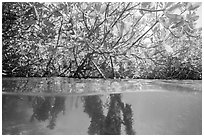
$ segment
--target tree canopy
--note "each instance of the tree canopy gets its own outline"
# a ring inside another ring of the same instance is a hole
[[[106,78],[152,78],[201,79],[202,69],[202,28],[197,28],[195,23],[199,18],[195,11],[202,5],[200,3],[178,2],[82,2],[53,2],[49,3],[29,2],[2,2],[2,70],[4,76],[21,76],[25,77],[62,76],[81,78],[101,77]]]

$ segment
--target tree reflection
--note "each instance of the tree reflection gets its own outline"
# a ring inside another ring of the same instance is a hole
[[[33,113],[31,117],[31,122],[35,119],[42,121],[49,120],[49,123],[47,127],[51,129],[54,129],[57,117],[57,115],[61,112],[65,113],[65,102],[66,98],[64,97],[34,97],[33,101],[32,99],[33,104],[32,105],[33,109]]]
[[[110,99],[108,111],[107,115],[106,117],[103,113],[103,105],[101,100],[99,96],[90,96],[84,97],[84,112],[86,112],[89,116],[91,118],[91,122],[89,127],[88,130],[88,134],[106,134],[120,135],[121,133],[121,125],[123,124],[125,127],[126,134],[135,134],[135,132],[132,127],[132,120],[133,122],[132,116],[132,112],[131,105],[124,103],[121,100],[121,95],[119,94],[112,94],[111,96],[110,94]]]
[[[44,121],[48,119],[49,117],[52,106],[52,102],[53,98],[51,97],[35,97],[35,98],[32,105],[33,109],[33,114],[31,118],[31,121],[35,120],[33,119],[35,118],[40,121]]]
[[[88,97],[84,97],[84,112],[86,112],[89,116],[90,118],[91,116],[91,123],[89,127],[88,134],[102,134],[103,132],[104,123],[105,117],[103,114],[102,102],[99,96],[86,96]]]
[[[123,111],[123,117],[124,125],[126,125],[125,129],[127,134],[130,135],[134,135],[135,133],[135,132],[132,127],[132,123],[133,119],[132,120],[133,113],[132,112],[131,105],[127,104],[126,104],[122,111]]]
[[[55,97],[55,102],[53,107],[51,111],[51,119],[49,125],[47,127],[51,129],[54,129],[55,124],[57,116],[60,112],[63,112],[64,115],[65,111],[65,102],[66,98],[64,97]]]

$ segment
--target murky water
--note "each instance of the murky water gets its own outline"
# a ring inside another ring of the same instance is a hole
[[[65,134],[69,135],[74,134],[80,135],[89,134],[161,134],[181,135],[192,134],[202,134],[202,81],[182,81],[172,80],[173,81],[160,80],[80,80],[61,78],[3,78],[2,83],[3,96],[2,97],[2,134],[46,134],[57,135]]]

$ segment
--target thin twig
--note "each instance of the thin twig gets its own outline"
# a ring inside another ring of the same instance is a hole
[[[62,28],[63,23],[63,19],[62,17],[61,24],[61,25],[58,32],[58,37],[56,45],[49,60],[46,66],[46,72],[48,72],[48,69],[56,52],[57,48],[59,43],[60,35]]]
[[[105,80],[106,78],[105,76],[100,69],[95,63],[92,59],[91,61],[96,68],[97,70],[101,75]]]
[[[112,78],[114,79],[115,76],[113,63],[111,54],[110,57],[110,58],[112,70]]]
[[[164,11],[166,9],[159,9],[155,10],[145,9],[138,9],[138,10],[150,12],[155,12]]]

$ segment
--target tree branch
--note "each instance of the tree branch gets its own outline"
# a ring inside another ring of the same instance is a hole
[[[166,9],[159,9],[155,10],[145,9],[138,9],[138,10],[150,12],[155,12],[164,11]]]
[[[112,25],[110,25],[110,27],[106,34],[104,34],[104,37],[102,42],[100,43],[103,44],[106,38],[110,32],[110,28],[113,28],[115,25],[126,11],[127,7],[128,8],[130,4],[129,2],[128,4],[125,8],[117,18],[115,21],[115,22],[112,23]],[[128,14],[127,13],[127,15],[128,15]],[[126,17],[126,16],[125,15],[125,17]]]
[[[84,12],[80,11],[82,12],[83,20],[84,23],[87,30],[90,31],[87,25],[87,23],[85,17]]]
[[[56,52],[59,42],[61,30],[62,30],[63,20],[63,19],[62,17],[61,24],[61,25],[58,32],[58,37],[56,45],[49,60],[46,66],[46,73],[48,73],[48,69]]]
[[[157,20],[146,32],[142,35],[134,42],[133,42],[131,46],[124,51],[126,52],[130,49],[140,40],[151,30],[155,25],[156,27],[156,24],[160,21]]]
[[[92,59],[91,61],[96,68],[97,70],[101,75],[105,80],[106,78],[105,76],[100,69],[95,63]]]
[[[110,58],[112,70],[112,78],[114,79],[115,76],[113,63],[111,54],[110,57]]]

